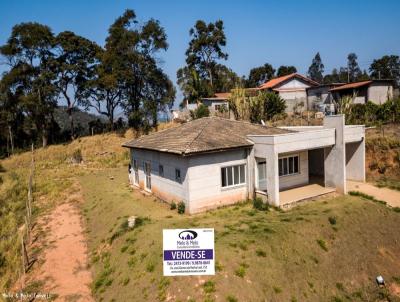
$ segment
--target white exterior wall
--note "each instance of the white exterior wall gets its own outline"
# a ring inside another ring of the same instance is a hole
[[[287,105],[286,112],[292,112],[294,107],[297,103],[304,102],[304,109],[306,109],[307,103],[307,97],[306,88],[311,86],[295,78],[291,80],[274,89],[274,90],[278,92],[281,97],[285,100]]]
[[[249,174],[247,162],[247,154],[245,149],[229,151],[192,156],[188,157],[188,177],[189,181],[188,185],[189,197],[189,213],[194,213],[203,211],[221,206],[230,204],[247,199],[248,194],[247,185],[249,178]],[[227,166],[238,165],[240,164],[246,164],[246,180],[245,184],[229,188],[223,188],[221,184],[221,168]]]
[[[279,177],[279,189],[281,190],[295,187],[307,184],[309,183],[309,179],[308,156],[308,151],[302,151],[300,152],[288,153],[279,155],[279,158],[288,156],[293,155],[299,155],[299,173],[294,175],[282,176]]]
[[[174,202],[185,201],[186,204],[188,200],[187,191],[187,178],[188,162],[187,158],[177,155],[147,150],[135,149],[131,149],[131,158],[132,174],[133,172],[133,159],[138,159],[139,177],[139,187],[144,190],[144,183],[145,177],[143,165],[144,161],[150,161],[151,165],[151,183],[152,185],[151,192],[162,200],[169,202],[176,201]],[[177,167],[181,172],[181,183],[175,181],[175,170]],[[159,177],[159,164],[163,165],[164,171],[164,177]],[[135,175],[132,175],[132,180]]]
[[[368,88],[368,99],[376,104],[380,104],[385,103],[389,98],[390,100],[393,96],[393,86],[385,84],[376,83],[372,83]]]

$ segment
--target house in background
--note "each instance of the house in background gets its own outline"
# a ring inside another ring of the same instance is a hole
[[[307,110],[326,112],[326,111],[330,112],[334,112],[334,99],[330,91],[332,89],[346,84],[344,83],[333,83],[329,84],[322,84],[317,86],[313,86],[306,88],[307,98]]]
[[[275,78],[270,80],[258,87],[260,90],[264,90],[273,91],[277,93],[285,100],[287,108],[286,109],[287,112],[293,112],[294,107],[299,103],[303,102],[305,110],[307,107],[307,90],[311,87],[316,87],[320,84],[306,77],[296,73],[293,73],[288,75],[280,77]]]
[[[196,213],[260,196],[264,201],[279,207],[288,207],[302,200],[333,192],[346,193],[346,179],[365,181],[365,133],[364,126],[344,126],[344,115],[326,117],[322,126],[276,128],[215,117],[198,119],[179,126],[143,136],[122,145],[129,148],[132,168],[130,178],[134,186],[149,192],[167,202],[184,202],[188,213]]]
[[[336,87],[330,89],[333,99],[337,101],[345,96],[349,96],[354,97],[354,103],[364,104],[370,100],[376,104],[380,104],[384,103],[389,99],[393,99],[393,88],[394,84],[393,80],[369,80],[363,81],[350,83]]]

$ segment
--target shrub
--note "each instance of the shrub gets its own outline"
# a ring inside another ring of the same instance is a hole
[[[210,115],[210,111],[209,111],[208,107],[203,104],[200,104],[197,109],[190,111],[191,118],[193,119],[197,119],[205,117],[208,117]]]
[[[241,265],[240,267],[239,265],[239,268],[235,270],[235,275],[241,278],[243,278],[245,276],[246,270],[245,272],[245,267]]]
[[[203,285],[204,292],[206,293],[210,293],[215,292],[215,282],[211,281],[206,281]]]
[[[129,283],[130,279],[131,278],[127,277],[123,279],[122,284],[124,286],[125,286]]]
[[[278,287],[274,286],[273,289],[276,294],[277,292],[277,294],[282,292],[282,289]]]
[[[153,272],[155,268],[155,267],[154,263],[151,263],[151,262],[147,264],[146,269],[147,272]]]
[[[258,198],[253,199],[253,208],[258,209],[256,210],[264,211],[268,210],[268,204],[263,202],[263,201],[260,197],[256,197]]]
[[[72,157],[72,161],[75,163],[81,163],[83,161],[82,152],[81,154],[81,149],[77,149],[73,152]]]
[[[281,97],[277,94],[273,92],[265,92],[267,93],[262,93],[261,97],[265,98],[264,99],[264,116],[267,120],[271,120],[275,115],[278,115],[284,113],[286,108],[286,104],[283,98]]]
[[[336,218],[337,217],[331,216],[328,218],[330,224],[333,225],[335,225],[337,223]]]
[[[173,200],[170,206],[170,210],[175,210],[176,208],[177,207],[175,202]]]
[[[316,240],[316,241],[321,248],[322,249],[325,251],[328,251],[328,249],[326,245],[326,243],[323,239],[320,239]]]
[[[229,302],[238,302],[238,299],[235,297],[231,295],[230,295],[226,297],[226,301]]]
[[[258,249],[256,251],[256,255],[260,257],[266,257],[266,252],[262,250]]]
[[[179,202],[177,207],[179,215],[180,214],[184,214],[185,212],[185,204],[182,200],[181,202]]]

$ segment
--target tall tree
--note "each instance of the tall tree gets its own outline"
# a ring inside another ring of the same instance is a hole
[[[181,90],[185,99],[190,103],[194,103],[203,97],[206,97],[212,95],[212,91],[210,87],[207,82],[202,79],[194,68],[190,68],[186,66],[177,70],[177,83]]]
[[[221,64],[216,64],[214,72],[214,91],[217,92],[226,92],[242,84],[242,79],[231,69]]]
[[[357,55],[354,53],[350,53],[347,58],[348,62],[347,61],[348,77],[348,82],[354,82],[358,80],[362,74],[361,70],[359,67],[357,60]]]
[[[89,105],[108,118],[111,129],[114,129],[114,118],[115,112],[119,107],[127,114],[130,126],[137,128],[143,124],[145,117],[143,109],[150,107],[145,103],[155,101],[148,92],[150,86],[153,90],[162,88],[153,85],[166,85],[153,79],[160,78],[160,71],[157,65],[156,53],[161,50],[166,50],[168,46],[164,29],[160,25],[158,21],[152,19],[142,24],[137,21],[135,12],[127,9],[110,27],[104,51],[98,53],[100,62],[95,71],[94,76],[83,89],[82,98],[88,97],[91,101]],[[166,76],[163,73],[164,81]]]
[[[374,60],[369,69],[370,75],[373,79],[394,79],[397,86],[400,86],[400,60],[399,56],[395,55],[386,55],[378,59]]]
[[[277,71],[277,77],[279,77],[291,74],[297,72],[297,70],[295,66],[287,66],[283,65],[279,67]]]
[[[31,22],[29,23],[22,23],[13,27],[10,37],[5,45],[0,48],[0,53],[7,58],[13,76],[12,85],[16,85],[20,87],[21,91],[20,99],[23,105],[28,118],[36,128],[42,138],[42,145],[45,147],[48,141],[48,133],[52,120],[52,115],[57,103],[56,101],[55,88],[53,84],[55,76],[51,69],[51,63],[55,57],[52,51],[54,41],[54,37],[51,29],[47,26]]]
[[[249,75],[249,76],[246,82],[246,86],[249,87],[257,87],[261,85],[274,77],[275,71],[275,70],[271,64],[267,63],[264,64],[264,65],[257,67],[251,69]]]
[[[318,51],[317,53],[313,59],[311,64],[308,70],[308,76],[313,80],[317,82],[322,83],[323,82],[323,78],[324,66],[322,62],[320,55]]]
[[[188,48],[186,52],[186,62],[189,67],[195,69],[201,77],[208,80],[212,89],[214,90],[214,77],[216,65],[219,60],[225,60],[228,58],[228,54],[223,51],[223,47],[226,46],[226,37],[224,31],[223,21],[219,20],[214,23],[206,24],[203,20],[198,20],[193,28],[190,29],[189,33],[191,37]]]
[[[77,35],[69,31],[64,31],[57,35],[55,42],[56,57],[54,61],[54,71],[57,75],[56,86],[59,93],[65,100],[67,104],[67,112],[70,121],[71,137],[74,140],[74,132],[73,109],[77,106],[88,106],[84,99],[78,98],[79,94],[78,91],[91,76],[96,62],[96,56],[100,49],[95,43],[87,39]]]

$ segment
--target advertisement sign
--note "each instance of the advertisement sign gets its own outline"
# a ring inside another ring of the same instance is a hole
[[[178,276],[201,275],[215,275],[215,269],[214,236],[214,229],[165,229],[163,232],[163,266],[164,276]]]

